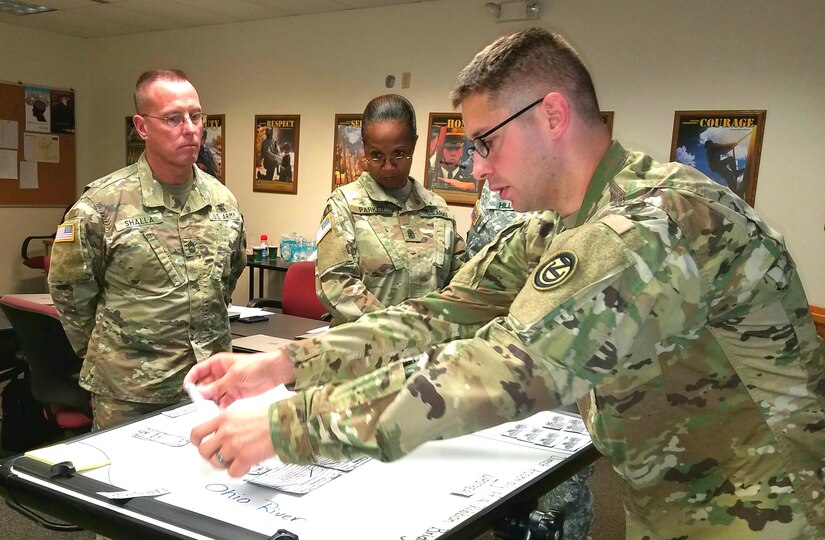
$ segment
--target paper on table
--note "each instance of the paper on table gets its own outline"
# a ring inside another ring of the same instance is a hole
[[[295,340],[299,340],[311,338],[314,334],[321,333],[329,329],[329,325],[308,330],[306,333],[295,336]]]
[[[257,352],[273,352],[282,348],[286,345],[292,343],[292,340],[270,336],[262,334],[255,334],[253,335],[232,339],[232,345],[233,349],[243,350]]]
[[[86,444],[80,443],[74,443],[70,444],[62,443],[56,445],[26,452],[24,456],[32,458],[50,465],[66,461],[71,461],[76,471],[82,471],[92,469],[110,464],[108,457],[100,450]]]
[[[241,318],[246,318],[252,316],[269,316],[273,314],[272,312],[268,311],[258,308],[253,308],[237,306],[231,306],[227,309],[230,316],[238,316]]]

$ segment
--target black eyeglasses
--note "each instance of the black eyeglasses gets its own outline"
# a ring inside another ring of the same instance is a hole
[[[175,113],[165,117],[154,116],[147,114],[140,114],[140,116],[148,117],[158,119],[164,122],[169,128],[175,128],[182,124],[187,118],[196,126],[200,126],[205,122],[206,114],[202,112],[192,112],[187,114]]]
[[[543,101],[544,97],[542,97],[523,108],[481,135],[472,140],[473,148],[468,149],[469,157],[472,157],[474,153],[478,153],[481,157],[486,158],[490,151],[489,147],[484,139],[488,137],[496,131]]]

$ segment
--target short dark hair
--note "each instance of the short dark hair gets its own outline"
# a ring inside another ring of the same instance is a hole
[[[560,91],[566,95],[575,111],[589,123],[601,122],[598,102],[591,76],[578,54],[562,36],[539,28],[532,27],[498,39],[478,53],[474,58],[460,73],[451,95],[453,105],[456,109],[471,93],[487,92],[491,101],[503,102],[509,99],[538,99],[544,93]],[[533,92],[528,96],[523,96],[525,89]],[[513,105],[522,106],[520,101]]]
[[[371,123],[382,121],[398,121],[403,123],[408,127],[410,134],[413,138],[417,136],[416,118],[414,109],[410,101],[402,96],[395,94],[387,94],[372,99],[367,105],[363,112],[361,129],[363,134]]]
[[[135,85],[134,96],[135,109],[137,114],[141,114],[141,110],[145,104],[145,91],[148,86],[157,81],[184,82],[190,82],[186,74],[181,70],[151,70],[143,73],[139,76]]]

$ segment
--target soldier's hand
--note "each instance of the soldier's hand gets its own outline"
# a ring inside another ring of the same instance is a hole
[[[450,185],[455,188],[466,191],[475,191],[475,186],[473,182],[463,181],[458,179],[452,178],[442,177],[438,177],[438,180]]]
[[[251,467],[275,455],[270,436],[268,405],[259,408],[236,411],[226,411],[214,418],[193,428],[190,434],[190,441],[199,449],[199,453],[215,467],[227,469],[228,474],[233,477],[240,477],[247,473]]]
[[[239,399],[257,395],[279,385],[294,382],[294,371],[291,364],[279,351],[268,353],[245,354],[219,353],[194,366],[185,377],[184,384],[191,383],[196,385],[204,398],[214,400],[222,409]]]

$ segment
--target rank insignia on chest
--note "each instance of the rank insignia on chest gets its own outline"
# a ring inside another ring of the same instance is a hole
[[[473,226],[476,226],[478,222],[479,218],[481,214],[479,210],[479,201],[476,201],[473,208],[471,215],[471,221]]]
[[[411,242],[415,243],[423,241],[423,236],[419,230],[415,228],[407,226],[404,230],[404,234],[406,242]]]
[[[568,280],[574,273],[577,267],[578,261],[576,255],[570,251],[561,251],[552,256],[549,260],[542,264],[536,271],[533,278],[533,284],[536,289],[540,291],[547,291],[556,288]]]

